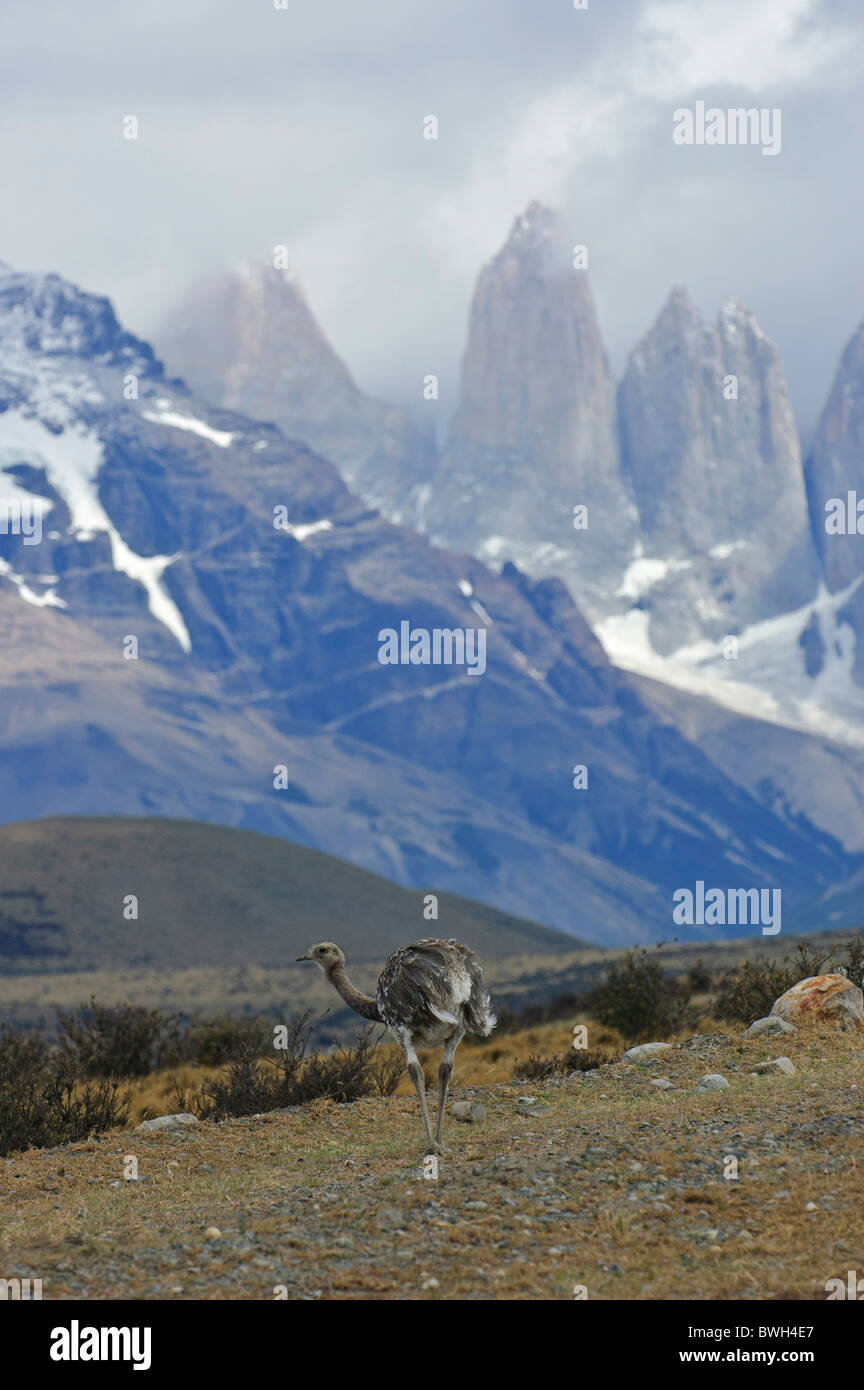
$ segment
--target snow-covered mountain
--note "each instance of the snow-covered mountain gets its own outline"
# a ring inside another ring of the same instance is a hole
[[[359,488],[390,516],[406,519],[443,543],[466,548],[496,569],[510,558],[533,577],[561,577],[615,665],[741,717],[753,743],[759,722],[812,736],[841,781],[826,774],[814,780],[810,814],[823,826],[831,825],[846,781],[831,750],[864,748],[864,540],[852,526],[842,535],[826,530],[826,506],[864,487],[864,325],[847,345],[809,460],[803,460],[779,353],[747,309],[730,299],[713,323],[704,323],[685,290],[677,288],[633,354],[615,391],[584,269],[556,215],[534,203],[515,222],[504,247],[481,272],[472,306],[461,393],[443,451],[431,460],[406,451],[402,469],[384,468]],[[765,782],[797,802],[797,774],[775,767]],[[584,530],[573,525],[579,506],[588,508]]]
[[[832,613],[845,629],[843,652],[846,667],[857,684],[864,687],[864,479],[864,320],[844,349],[805,469],[813,526]],[[837,664],[838,635],[830,626],[814,625],[811,635],[812,664],[817,678]]]
[[[468,549],[493,563],[512,557],[537,576],[553,573],[564,578],[587,612],[605,611],[606,598],[624,569],[636,538],[636,509],[622,480],[615,417],[615,386],[601,336],[586,269],[576,265],[561,219],[535,202],[516,220],[506,244],[480,274],[471,310],[468,339],[463,362],[461,395],[426,505],[416,519],[434,536]]]
[[[847,349],[810,457],[804,468],[778,354],[749,313],[732,301],[721,313],[714,328],[704,326],[685,291],[675,291],[653,329],[632,356],[618,394],[623,450],[640,504],[643,555],[629,571],[635,603],[627,612],[605,616],[594,626],[609,655],[619,666],[715,701],[727,709],[852,747],[864,749],[864,668],[855,627],[862,558],[853,538],[825,536],[825,503],[862,478],[860,392],[864,389],[859,332]],[[735,388],[727,400],[723,383]]]
[[[664,312],[674,323],[692,323],[694,337],[719,343],[734,317],[733,341],[746,348],[736,374],[740,400],[722,403],[724,411],[748,398],[752,407],[737,414],[736,432],[715,452],[713,468],[693,462],[679,479],[683,497],[664,513],[657,528],[643,502],[644,545],[670,558],[648,571],[638,602],[626,614],[611,614],[594,626],[607,652],[619,666],[716,701],[725,708],[854,748],[864,748],[864,537],[847,520],[864,490],[864,324],[856,331],[844,352],[808,459],[803,467],[775,350],[741,309],[724,310],[714,334],[700,328],[691,305],[679,293]],[[701,541],[703,570],[691,561],[680,568],[673,533],[687,514],[691,548]],[[632,408],[634,362],[641,382],[647,362],[638,348],[621,388],[622,419]],[[672,450],[654,449],[653,472],[643,458],[636,466],[662,490]],[[663,391],[663,373],[655,374],[652,396],[685,400],[688,392],[673,369]],[[704,436],[695,420],[681,434],[687,450],[674,456],[676,464],[702,447]],[[653,454],[644,444],[651,400],[633,430],[633,456]],[[717,590],[705,567],[705,553],[718,559],[716,576],[725,605],[708,606]],[[706,356],[712,383],[735,360],[727,357],[719,367],[714,351]],[[684,355],[683,381],[696,360],[698,349]],[[728,498],[716,481],[717,467],[728,482]],[[662,349],[667,353],[679,332],[674,326]]]
[[[209,400],[268,419],[333,459],[356,492],[388,515],[500,568],[509,558],[536,578],[562,578],[616,664],[773,722],[851,743],[860,742],[864,643],[854,640],[864,622],[859,537],[826,536],[823,498],[840,493],[862,457],[861,332],[849,344],[806,471],[779,354],[748,310],[731,299],[713,324],[704,323],[685,289],[676,289],[634,352],[616,389],[598,326],[587,273],[558,215],[535,203],[516,219],[505,245],[481,272],[471,311],[460,398],[440,454],[395,409],[362,397],[315,321],[292,274],[267,270],[234,275],[195,290],[167,324],[161,339],[170,360]]]
[[[705,324],[684,288],[674,289],[655,323],[631,355],[617,391],[616,421],[610,416],[611,379],[584,268],[565,263],[561,222],[547,210],[533,204],[517,221],[504,248],[479,275],[464,363],[462,394],[421,522],[445,542],[459,541],[493,564],[511,555],[532,575],[558,574],[567,584],[615,664],[738,712],[848,746],[864,746],[864,597],[861,538],[825,536],[825,501],[858,485],[864,498],[864,329],[854,336],[846,350],[806,471],[779,353],[746,307],[730,299],[713,324]],[[590,497],[589,528],[582,534],[570,527],[571,508]]]
[[[753,315],[733,300],[725,306],[714,325],[704,325],[685,289],[675,289],[652,328],[631,355],[619,391],[619,415],[624,469],[633,489],[640,515],[640,555],[624,579],[633,597],[645,598],[650,644],[663,655],[704,638],[716,640],[803,605],[816,595],[818,563],[809,523],[798,435],[777,350],[757,325]]]
[[[0,270],[0,465],[5,525],[0,531],[0,626],[5,654],[0,680],[0,804],[6,821],[58,813],[184,816],[265,830],[332,852],[414,887],[448,888],[602,941],[646,939],[671,933],[671,892],[700,879],[722,886],[781,887],[790,905],[827,890],[858,862],[800,815],[768,809],[648,706],[629,677],[612,666],[562,583],[532,580],[507,563],[499,573],[387,521],[351,493],[330,461],[266,423],[206,404],[165,372],[149,347],[121,329],[108,302],[53,276],[28,275]],[[485,671],[410,658],[382,665],[381,633],[405,623],[415,632],[471,630],[484,635]],[[587,787],[573,787],[576,764],[587,770]]]
[[[394,519],[407,519],[414,506],[412,498],[430,475],[435,442],[398,408],[363,394],[315,320],[295,272],[260,266],[244,266],[196,284],[167,317],[158,333],[159,354],[207,401],[277,425],[287,437],[299,439],[335,463],[348,484],[371,505],[385,510]]]

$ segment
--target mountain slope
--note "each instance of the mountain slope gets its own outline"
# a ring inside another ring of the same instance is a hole
[[[838,624],[846,624],[847,638],[841,649],[846,668],[858,686],[864,685],[864,463],[864,322],[860,324],[844,349],[817,431],[806,470],[814,537],[819,550],[828,590],[835,599]],[[823,625],[815,630],[816,664],[820,671],[833,660],[835,632]],[[854,634],[854,643],[849,642],[848,633]]]
[[[730,299],[713,324],[704,323],[685,289],[674,289],[658,318],[632,353],[617,392],[617,404],[585,271],[574,267],[556,215],[534,203],[516,222],[505,246],[481,273],[472,309],[461,396],[442,457],[415,470],[413,453],[397,477],[386,464],[362,489],[392,513],[408,517],[433,535],[499,565],[509,556],[535,577],[557,575],[566,582],[615,665],[667,686],[678,712],[671,721],[769,809],[794,807],[853,847],[861,843],[859,751],[864,747],[864,565],[853,518],[846,535],[826,531],[826,503],[864,495],[864,325],[846,348],[805,470],[779,354],[749,311]],[[219,340],[217,301],[191,305],[190,323],[206,360]],[[239,343],[231,368],[246,378],[256,351]],[[321,331],[302,320],[294,357]],[[319,439],[294,403],[290,422],[308,438]],[[573,530],[573,506],[588,503],[588,529]],[[689,715],[692,697],[715,712],[697,720]],[[275,382],[274,399],[292,400],[291,389]],[[329,383],[335,370],[330,360],[318,369]],[[194,370],[195,352],[177,353]]]
[[[864,746],[857,747],[757,718],[743,710],[735,711],[711,699],[691,694],[654,680],[636,678],[641,696],[659,717],[665,717],[738,784],[792,825],[806,818],[837,839],[853,855],[864,853]],[[813,930],[812,920],[806,929]]]
[[[354,492],[397,519],[411,511],[411,494],[429,474],[434,443],[396,407],[374,399],[361,392],[312,315],[296,274],[260,266],[246,266],[196,284],[165,320],[157,335],[158,349],[205,401],[278,425],[286,436],[303,442],[335,463]]]
[[[845,529],[829,531],[826,527],[830,499],[839,499],[846,505],[849,491],[856,491],[856,499],[864,500],[864,325],[862,321],[845,347],[818,427],[806,470],[812,512],[813,532],[820,554],[828,586],[832,592],[844,588],[864,574],[864,557],[858,526],[859,514],[845,516]]]
[[[560,581],[532,581],[507,564],[499,575],[387,522],[351,495],[330,463],[266,425],[205,406],[117,324],[109,305],[53,276],[28,276],[0,273],[0,472],[19,507],[43,524],[38,545],[20,528],[0,536],[0,610],[6,657],[0,679],[0,791],[6,820],[67,813],[174,815],[264,830],[341,855],[407,885],[437,885],[589,937],[621,942],[670,934],[672,890],[701,878],[728,885],[783,887],[790,899],[810,898],[844,873],[849,863],[837,844],[806,825],[791,826],[764,809],[644,705],[627,677],[614,670]],[[380,662],[381,633],[407,622],[410,631],[457,630],[484,634],[485,670],[472,675],[464,665]],[[587,790],[571,785],[576,763],[588,768]]]

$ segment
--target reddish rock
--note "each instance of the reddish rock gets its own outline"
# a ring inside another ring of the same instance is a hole
[[[864,1028],[864,997],[860,988],[842,974],[825,974],[801,980],[776,1000],[771,1009],[771,1014],[789,1020],[805,1021],[825,1018],[847,1020],[860,1028]]]

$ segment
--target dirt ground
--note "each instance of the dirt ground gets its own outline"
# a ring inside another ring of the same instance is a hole
[[[504,1082],[454,1089],[450,1098],[482,1101],[487,1118],[471,1126],[449,1118],[444,1140],[453,1152],[424,1176],[417,1103],[408,1093],[341,1106],[326,1102],[265,1115],[144,1135],[116,1131],[89,1142],[0,1160],[0,1278],[40,1278],[45,1299],[574,1299],[826,1299],[826,1280],[864,1269],[864,1049],[861,1037],[818,1025],[786,1036],[745,1040],[737,1033],[696,1035],[645,1066],[620,1063],[546,1083]],[[783,1055],[792,1059],[796,1075],[752,1076],[753,1064]],[[728,1090],[696,1090],[699,1079],[710,1072],[727,1077]]]

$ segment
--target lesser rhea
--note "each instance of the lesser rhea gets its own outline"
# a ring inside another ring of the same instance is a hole
[[[479,961],[471,949],[457,941],[428,938],[398,949],[389,957],[380,976],[375,998],[362,994],[347,977],[344,952],[332,942],[319,942],[301,959],[316,962],[346,1003],[362,1017],[384,1023],[405,1053],[407,1067],[417,1093],[427,1144],[426,1153],[445,1154],[442,1138],[446,1101],[456,1049],[466,1032],[487,1037],[495,1024]],[[439,1103],[436,1132],[433,1137],[427,1108],[423,1070],[417,1055],[418,1049],[440,1047],[443,1051],[438,1073]]]

